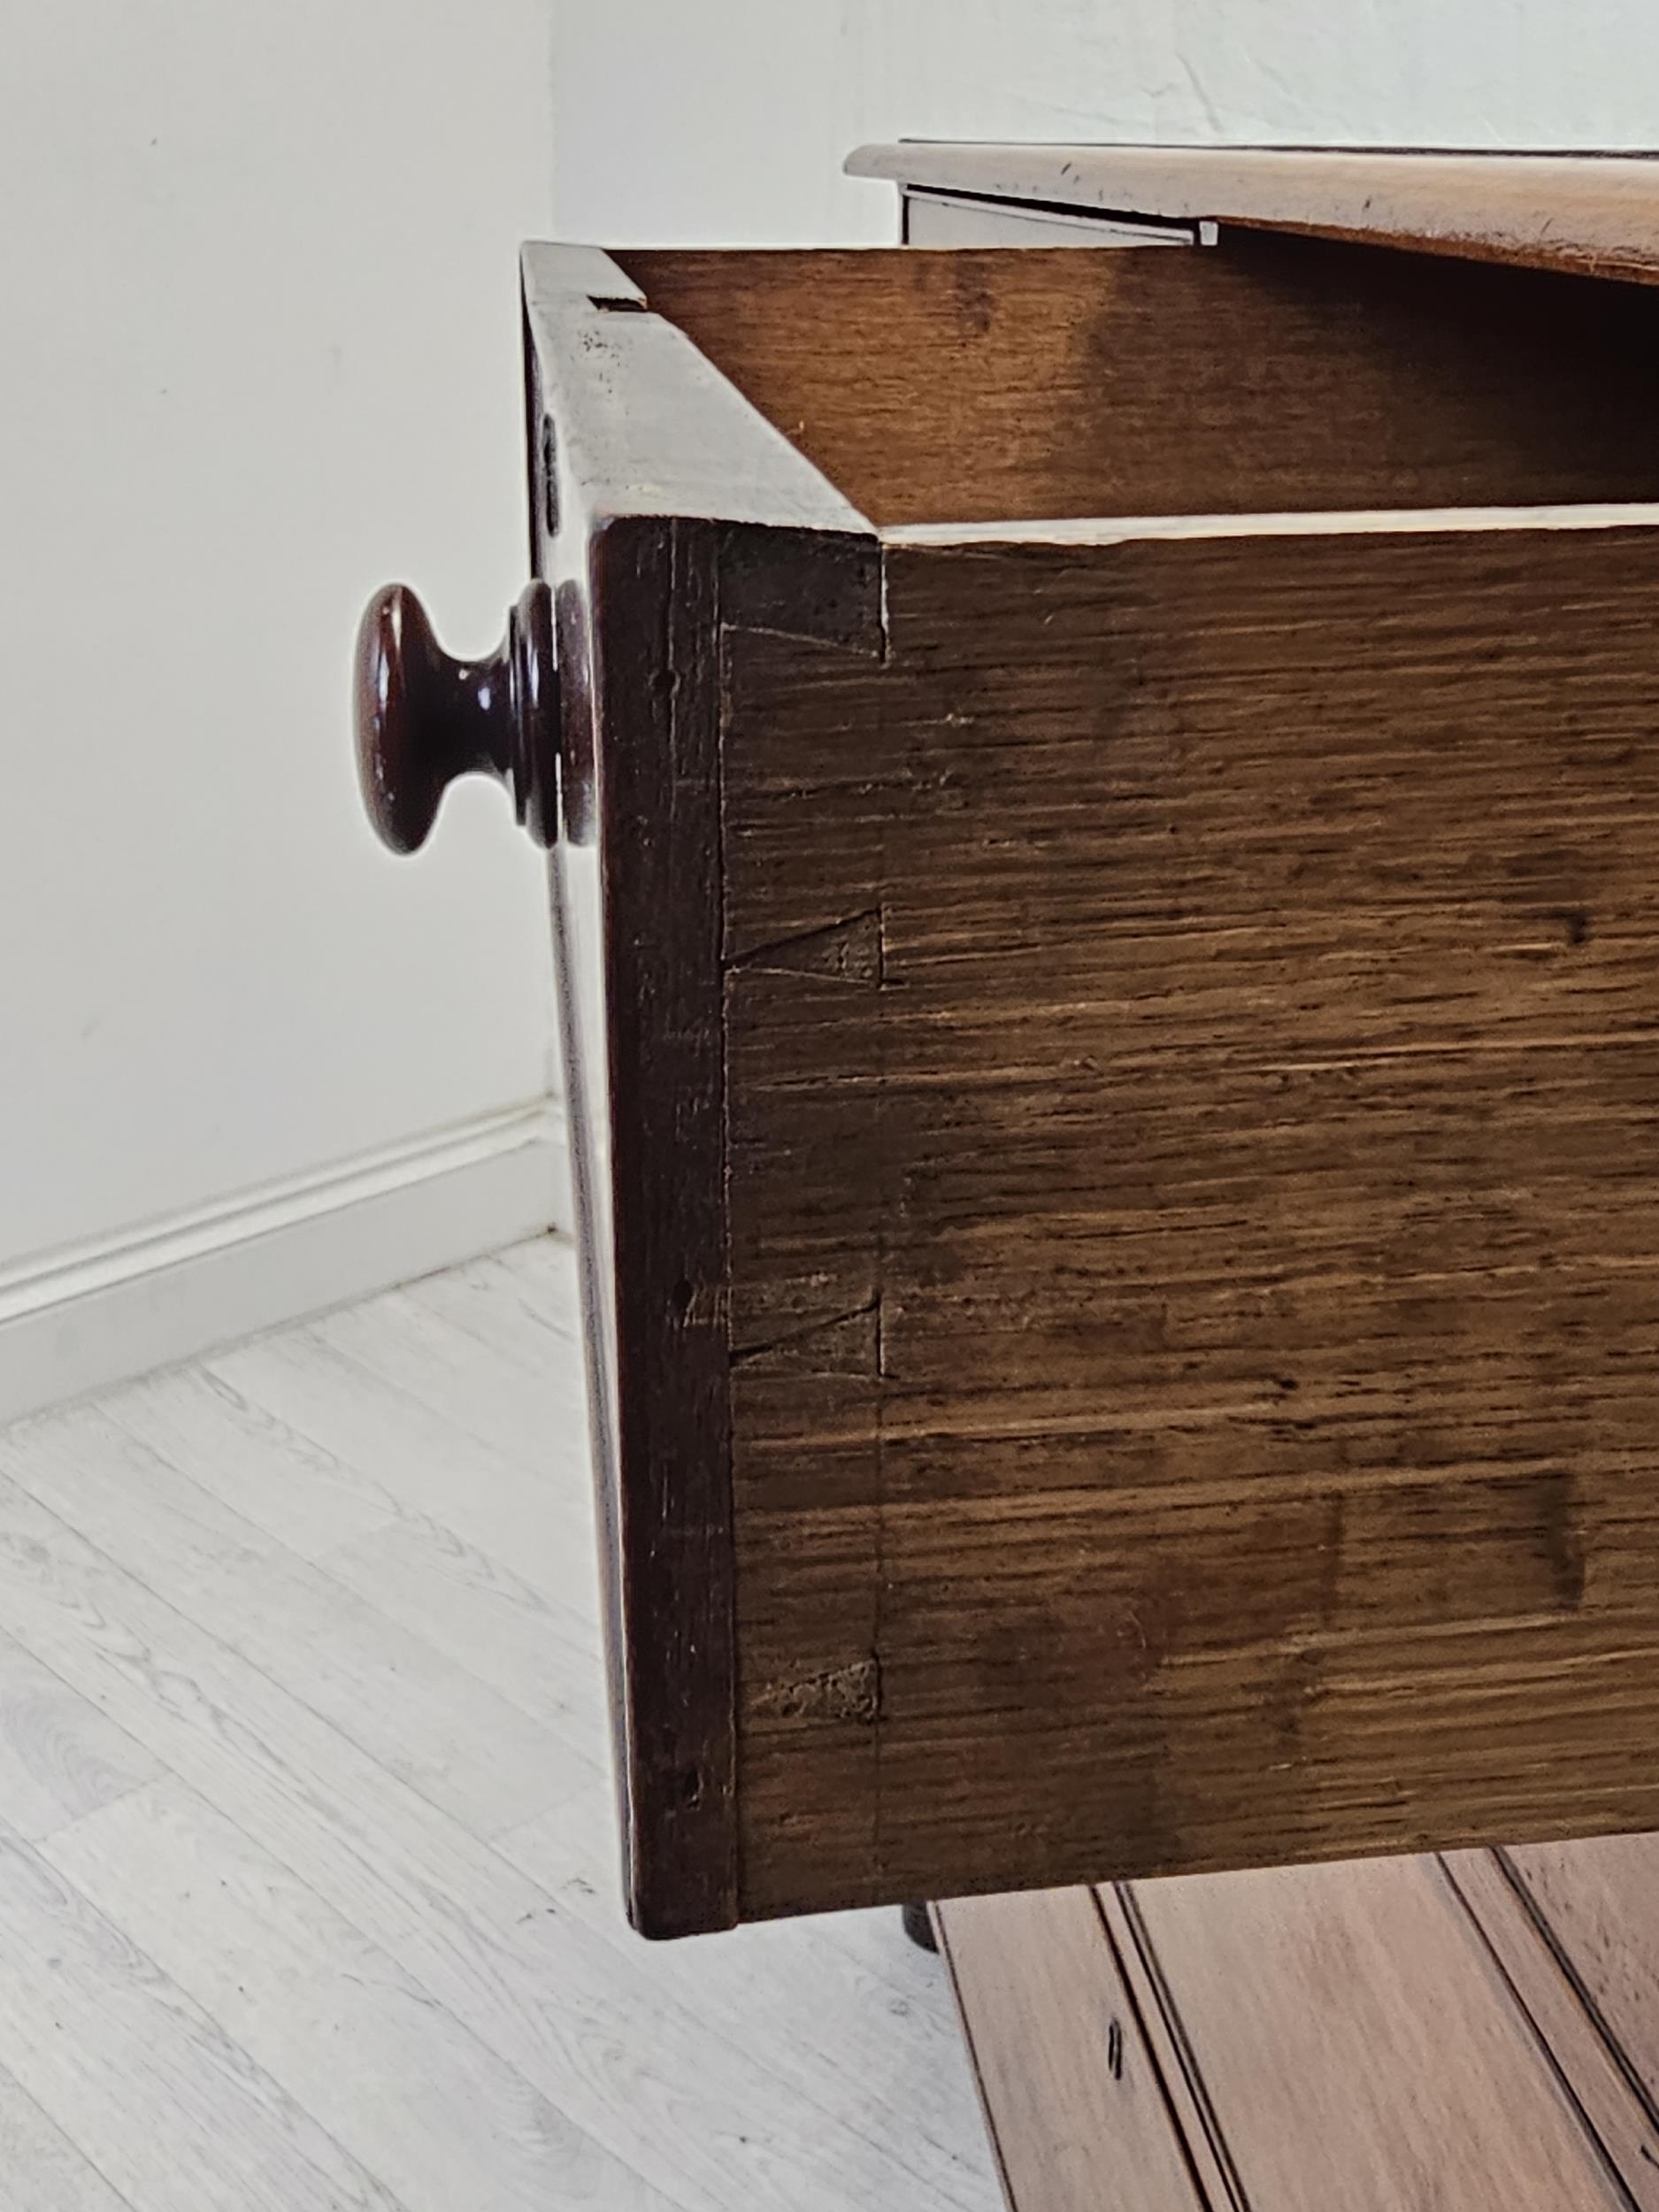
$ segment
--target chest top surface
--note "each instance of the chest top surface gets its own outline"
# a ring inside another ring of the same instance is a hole
[[[1645,156],[1068,144],[1003,144],[916,141],[861,146],[847,160],[848,172],[916,188],[1124,216],[1217,223],[1366,241],[1426,252],[1561,269],[1642,282],[1659,282],[1659,160]]]

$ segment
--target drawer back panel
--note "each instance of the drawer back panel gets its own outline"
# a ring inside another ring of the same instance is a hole
[[[657,311],[687,333],[733,382],[877,525],[1040,518],[1642,501],[1659,497],[1659,413],[1651,402],[1659,356],[1659,289],[1310,239],[1232,230],[1217,247],[1078,252],[1041,249],[744,252],[634,251],[618,256]]]

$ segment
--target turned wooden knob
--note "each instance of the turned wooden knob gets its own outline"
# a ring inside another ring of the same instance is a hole
[[[457,660],[440,649],[420,600],[403,584],[386,587],[369,603],[358,632],[356,668],[356,734],[361,785],[367,810],[383,842],[400,854],[415,851],[428,835],[447,784],[463,773],[488,772],[511,788],[518,818],[539,843],[551,846],[556,835],[560,698],[554,657],[551,593],[544,581],[530,583],[510,612],[504,642],[492,656],[472,663]]]

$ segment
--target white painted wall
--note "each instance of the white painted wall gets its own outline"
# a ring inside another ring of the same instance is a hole
[[[498,792],[473,785],[452,795],[428,854],[397,864],[374,845],[357,799],[349,748],[347,666],[360,605],[389,576],[415,581],[454,648],[493,643],[525,568],[516,246],[549,224],[550,0],[0,0],[0,1316],[52,1302],[129,1242],[279,1201],[385,1173],[393,1156],[454,1165],[434,1133],[495,1129],[497,1155],[529,1132],[502,1112],[547,1097],[554,1053],[541,868]],[[479,1236],[549,1202],[546,1145],[512,1186],[480,1194]],[[380,1267],[370,1224],[292,1291],[302,1304]],[[97,1379],[98,1358],[83,1356],[66,1382]],[[466,1236],[465,1207],[438,1240]]]
[[[541,867],[491,790],[464,787],[418,863],[382,856],[360,818],[348,757],[346,659],[359,604],[388,575],[416,581],[456,649],[491,643],[523,572],[515,244],[538,231],[612,242],[810,242],[892,237],[892,192],[839,175],[842,153],[863,138],[919,135],[1646,147],[1659,134],[1659,13],[1644,0],[0,0],[0,1413],[527,1226],[552,1202],[545,1131],[553,1052]]]
[[[895,224],[890,189],[836,176],[841,154],[860,140],[908,136],[1188,142],[1336,143],[1625,150],[1659,147],[1659,11],[1647,0],[731,0],[695,7],[666,0],[563,0],[558,25],[555,130],[556,211],[562,235],[615,242],[783,244],[890,240]]]

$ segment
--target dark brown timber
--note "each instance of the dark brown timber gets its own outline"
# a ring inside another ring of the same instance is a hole
[[[733,655],[724,759],[733,1417],[743,1910],[761,1912],[1470,1841],[1640,1827],[1659,1820],[1650,1724],[1659,1701],[1655,1360],[1659,1352],[1659,908],[1655,533],[1470,532],[888,550],[887,663],[757,636]]]
[[[1645,499],[1659,496],[1659,416],[1650,401],[1659,362],[1659,293],[1575,277],[1435,261],[1317,241],[1240,233],[1217,250],[1000,250],[625,254],[652,300],[877,524]]]
[[[630,257],[765,404],[760,413],[601,256],[533,251],[527,265],[540,566],[555,588],[564,717],[559,922],[632,1912],[654,1934],[803,1909],[1659,1824],[1650,1744],[1659,1702],[1659,534],[1648,527],[1239,524],[1162,539],[1103,526],[1066,543],[882,541],[845,493],[908,521],[1064,516],[1072,464],[1118,511],[1544,503],[1659,490],[1635,323],[1595,322],[1604,287],[1495,271],[1536,307],[1546,407],[1507,365],[1525,315],[1479,327],[1387,293],[1367,321],[1359,275],[1313,247],[1235,260],[1204,322],[1185,273],[1227,247],[1135,255],[963,254],[955,277],[903,274],[894,257]],[[1240,341],[1274,298],[1316,387],[1293,439],[1274,427],[1280,386]],[[1156,404],[1157,285],[1181,342]],[[1202,357],[1204,407],[1181,416],[1181,378]],[[1022,392],[1040,422],[997,448]]]
[[[877,551],[856,515],[719,380],[678,332],[640,311],[622,274],[598,254],[530,250],[526,268],[537,564],[555,585],[564,697],[563,838],[555,856],[555,919],[583,1266],[617,1759],[629,1909],[641,1931],[659,1937],[730,1924],[741,1913],[735,1791],[735,1652],[729,1442],[720,744],[724,654],[745,630],[833,639],[856,656],[879,642]]]

